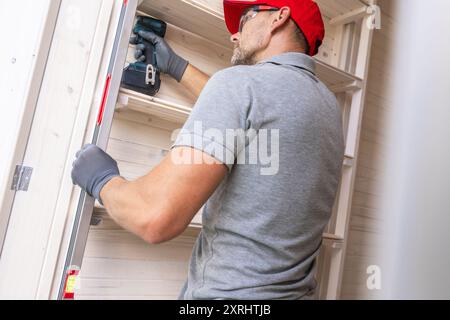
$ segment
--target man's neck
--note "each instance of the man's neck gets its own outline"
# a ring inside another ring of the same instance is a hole
[[[256,60],[258,63],[279,55],[286,53],[291,53],[293,52],[306,54],[304,49],[300,47],[296,47],[292,46],[293,47],[287,47],[281,50],[279,48],[275,48],[271,50],[269,47],[258,55]]]

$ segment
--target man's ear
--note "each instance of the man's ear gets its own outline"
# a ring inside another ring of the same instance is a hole
[[[291,9],[288,7],[283,7],[278,11],[277,11],[271,15],[271,30],[272,32],[280,28],[281,28],[287,24],[290,18],[291,14]]]

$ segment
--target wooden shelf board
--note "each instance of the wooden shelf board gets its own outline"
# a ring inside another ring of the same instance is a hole
[[[345,156],[345,158],[353,161],[355,160],[355,156],[354,156],[346,151]]]
[[[191,113],[192,107],[178,104],[156,97],[149,96],[127,89],[121,88],[119,92],[119,97],[116,111],[120,112],[122,109],[126,109],[152,115],[162,119],[181,124],[185,122]]]
[[[158,98],[158,94],[154,97],[149,96],[127,89],[122,88],[119,95],[117,111],[125,108],[131,110],[148,114],[167,120],[178,123],[184,123],[190,115],[193,106],[183,105],[169,101],[165,99]],[[362,79],[347,73],[316,59],[317,71],[318,76],[332,91],[336,93],[344,91],[352,91],[360,89],[362,84]]]
[[[225,26],[222,7],[218,5],[219,1],[191,0],[144,0],[138,9],[145,13],[163,20],[168,23],[175,25],[185,30],[196,34],[229,48],[232,48],[233,46],[230,40],[230,35]]]
[[[341,237],[333,234],[328,233],[324,233],[323,238],[323,239],[335,241],[344,241],[344,238]]]
[[[342,249],[344,244],[344,239],[338,236],[331,234],[324,234],[323,237],[323,246],[333,249]]]
[[[110,216],[108,214],[105,208],[97,202],[96,203],[94,209],[93,219],[98,220],[96,221],[108,220],[112,220]],[[325,242],[340,243],[344,241],[344,239],[343,238],[336,235],[331,234],[327,233],[323,233],[323,238]],[[194,229],[201,229],[202,227],[201,220],[201,216],[200,212],[196,216],[192,221],[192,222],[189,226],[189,228]]]
[[[342,92],[342,87],[351,87],[346,90],[353,91],[362,88],[362,79],[356,76],[349,73],[343,71],[335,67],[321,61],[315,58],[316,62],[316,71],[319,78],[334,92]]]
[[[333,1],[327,0],[316,0],[316,1],[320,8],[323,16],[328,17],[326,18],[332,19],[345,14],[351,11],[368,5],[368,0],[331,0]]]

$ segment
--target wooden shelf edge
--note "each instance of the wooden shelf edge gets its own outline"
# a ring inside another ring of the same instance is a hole
[[[340,237],[340,236],[328,233],[324,233],[323,235],[323,239],[327,240],[336,241],[344,241],[344,238]]]
[[[355,164],[355,159],[351,158],[347,156],[345,156],[344,163],[343,163],[345,167],[353,167]]]
[[[192,111],[192,107],[178,104],[162,99],[142,94],[128,89],[120,88],[119,95],[116,111],[119,112],[123,110],[130,110],[156,116],[157,117],[170,121],[178,123],[184,123],[187,119]]]
[[[111,218],[108,214],[105,208],[101,206],[97,201],[94,208],[93,218],[95,221],[110,220],[111,220]],[[328,244],[335,243],[343,243],[344,239],[343,238],[333,234],[325,233],[323,235],[323,239],[326,245]],[[202,227],[201,223],[195,222],[195,220],[193,220],[193,222],[187,227],[190,229],[195,229],[193,230],[202,229]]]
[[[189,224],[188,228],[195,229],[201,229],[204,227],[200,224],[194,223],[190,223],[192,224]]]
[[[363,80],[357,76],[340,69],[324,62],[314,57],[316,64],[316,69],[318,77],[330,88],[330,90],[336,93],[348,91],[354,91],[358,90],[362,88]]]
[[[97,220],[100,220],[111,219],[106,211],[105,207],[104,207],[97,202],[95,204],[93,218]],[[330,233],[324,233],[323,236],[323,240],[328,243],[340,243],[344,241],[344,238],[338,236]],[[189,223],[189,228],[192,229],[202,229],[203,227],[201,223],[197,222],[195,222],[195,217],[193,221],[190,225]]]
[[[337,19],[343,15],[348,15],[349,13],[358,9],[361,7],[369,5],[369,0],[356,0],[336,1],[332,1],[332,5],[328,4],[328,0],[315,0],[321,9],[323,17],[330,19],[330,20]]]
[[[326,234],[323,235],[323,246],[329,248],[336,250],[339,250],[343,248],[344,244],[344,239],[336,235],[326,233]]]
[[[109,215],[106,210],[106,208],[96,201],[94,208],[94,210],[91,221],[91,225],[94,226],[99,226],[103,220],[112,220],[112,219]],[[196,222],[194,217],[193,223],[189,224],[188,229],[195,231],[200,229],[201,231],[202,227],[201,223]]]
[[[361,7],[345,13],[335,17],[330,20],[329,23],[331,26],[335,26],[347,24],[361,19],[368,15],[368,6],[361,3]]]
[[[182,1],[186,3],[196,8],[197,8],[210,15],[225,22],[225,18],[223,12],[220,12],[212,8],[207,6],[203,3],[201,3],[196,0],[184,0]]]
[[[183,105],[153,96],[145,95],[129,89],[121,88],[119,92],[119,96],[116,111],[126,110],[130,110],[151,115],[170,121],[178,123],[184,123],[189,116],[192,110],[192,106]],[[335,93],[356,91],[361,89],[363,81],[359,78],[316,59],[317,65],[317,72],[320,79],[328,86],[331,91]]]

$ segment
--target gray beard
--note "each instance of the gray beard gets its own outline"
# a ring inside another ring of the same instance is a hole
[[[231,60],[231,64],[234,66],[241,65],[252,65],[256,64],[256,62],[254,58],[255,54],[254,52],[246,52],[239,47],[234,50],[234,52],[233,56]]]

